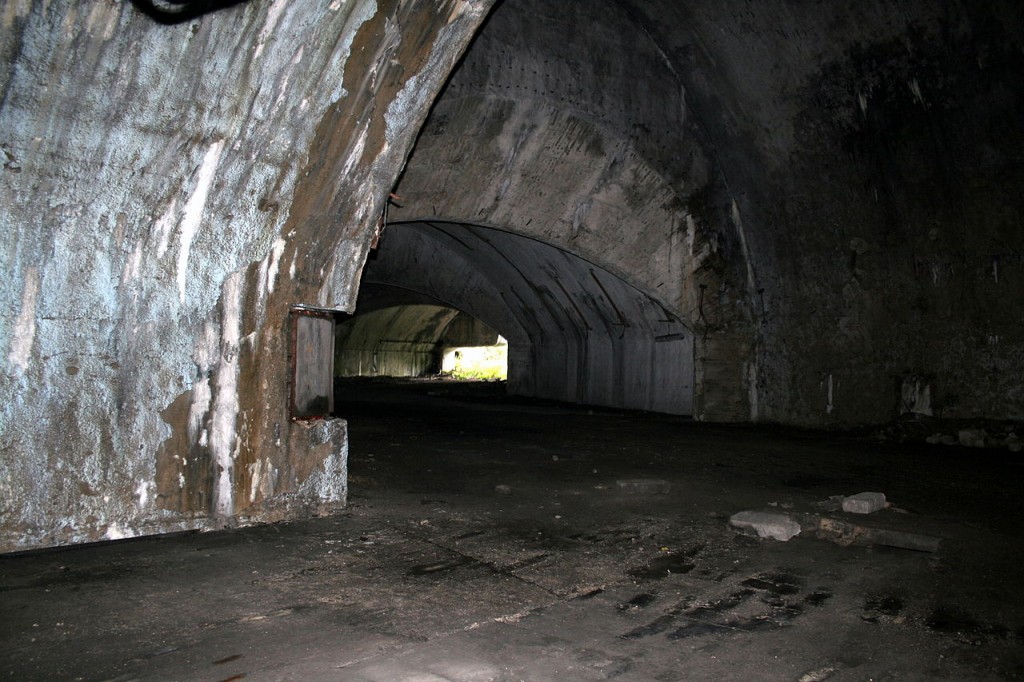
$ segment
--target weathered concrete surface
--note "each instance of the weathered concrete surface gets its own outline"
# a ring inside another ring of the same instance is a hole
[[[668,6],[628,2],[677,68],[693,118],[698,120],[736,205],[752,280],[749,296],[759,322],[756,373],[761,417],[805,424],[844,424],[885,421],[904,411],[899,390],[908,377],[927,377],[932,410],[945,417],[990,415],[1019,420],[1024,414],[1024,394],[1011,369],[1024,362],[1024,339],[1017,300],[1024,285],[1022,216],[1020,152],[1024,147],[1019,121],[1024,110],[1024,91],[1019,77],[1024,9],[1019,3],[932,3],[838,2],[795,13],[784,3],[678,3]]]
[[[639,352],[630,380],[640,386],[632,392],[680,391],[692,397],[687,412],[724,420],[744,420],[750,418],[741,343],[721,352],[713,337],[748,322],[742,302],[732,297],[728,261],[722,257],[731,247],[705,223],[714,209],[705,205],[707,160],[689,131],[682,89],[661,52],[621,8],[610,2],[565,4],[519,0],[501,5],[490,18],[431,113],[396,192],[402,199],[388,214],[396,222],[431,218],[500,228],[558,247],[615,275],[647,295],[697,333],[697,348],[680,361],[666,358],[653,364]],[[606,394],[607,349],[616,346],[619,332],[643,321],[611,312],[605,321],[588,324],[582,335],[595,347],[593,356],[568,354],[568,365],[584,364],[569,377],[594,373],[594,389],[581,379],[581,390]],[[740,400],[713,402],[713,415],[705,415],[702,389],[694,386],[691,353],[724,357],[734,371],[719,373],[717,390]],[[556,374],[554,358],[550,368],[542,367],[524,393],[573,400],[574,387]],[[560,355],[559,342],[533,340],[540,347],[528,362],[537,363],[549,352]],[[563,334],[569,347],[578,346],[574,332]],[[557,327],[546,326],[544,337],[557,335]],[[543,319],[546,305],[540,304],[535,313]],[[703,297],[701,284],[713,292]],[[622,404],[602,398],[600,404]],[[700,206],[701,215],[686,202]]]
[[[88,3],[10,2],[0,12],[3,74],[0,113],[4,166],[0,174],[0,272],[0,348],[4,351],[0,390],[0,551],[283,517],[344,504],[344,424],[333,424],[309,442],[287,416],[287,306],[298,303],[345,308],[378,214],[429,104],[490,2],[264,2],[241,5],[176,27],[158,26],[126,3],[102,0]]]

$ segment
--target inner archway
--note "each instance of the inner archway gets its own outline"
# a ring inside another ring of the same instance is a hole
[[[507,342],[494,330],[480,321],[454,308],[445,306],[419,303],[407,303],[383,308],[357,315],[338,324],[335,339],[335,375],[340,379],[356,377],[388,377],[411,378],[447,376],[458,379],[478,379],[505,380],[507,373]]]
[[[693,336],[687,324],[659,301],[592,262],[544,242],[496,229],[476,225],[420,221],[388,227],[378,250],[369,259],[363,273],[356,317],[390,306],[430,302],[456,309],[482,322],[508,340],[508,393],[581,404],[689,415],[693,412]],[[408,324],[422,324],[429,318],[406,313]],[[418,332],[394,330],[398,337],[416,338]]]

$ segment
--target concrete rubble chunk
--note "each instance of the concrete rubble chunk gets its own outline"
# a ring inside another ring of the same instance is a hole
[[[668,494],[671,489],[671,484],[667,481],[660,479],[624,479],[616,481],[617,489],[622,492],[645,495],[662,494]]]
[[[844,512],[862,514],[868,514],[873,513],[885,508],[887,506],[885,494],[876,492],[864,492],[847,497],[843,499],[842,508]]]
[[[971,447],[984,448],[986,444],[987,432],[983,429],[963,429],[958,432],[958,436],[960,444],[967,447]]]
[[[730,518],[730,525],[745,532],[753,531],[759,538],[769,538],[781,541],[787,541],[801,532],[801,525],[787,514],[775,512],[753,511],[743,511],[735,514]]]
[[[874,528],[838,519],[826,517],[813,518],[806,518],[808,528],[815,524],[817,537],[831,541],[842,546],[857,545],[879,545],[915,551],[935,553],[939,549],[942,539],[934,536],[883,528]]]

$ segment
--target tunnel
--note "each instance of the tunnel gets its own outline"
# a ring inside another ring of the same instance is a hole
[[[468,225],[419,222],[389,225],[363,271],[354,321],[375,308],[373,288],[387,287],[393,292],[409,292],[409,300],[393,294],[389,301],[435,300],[485,323],[508,341],[507,391],[511,394],[575,403],[688,415],[692,413],[693,367],[693,336],[689,328],[658,301],[605,270],[577,256],[537,240],[495,229]],[[393,320],[377,335],[380,340],[435,346],[450,320],[412,317]],[[362,349],[379,344],[362,340]],[[365,306],[362,292],[370,289]],[[379,353],[379,364],[389,362]]]
[[[1024,199],[1024,4],[1011,0],[837,0],[825,3],[722,0],[11,0],[0,5],[0,554],[0,590],[17,606],[0,636],[0,672],[22,679],[76,677],[74,658],[56,654],[66,634],[88,666],[79,677],[217,677],[397,679],[674,679],[683,665],[697,679],[1020,678],[1020,594],[1010,578],[1022,543],[1014,505],[1024,429]],[[487,346],[504,351],[504,379],[451,381],[446,353]],[[780,525],[751,536],[731,522],[742,511],[773,515]],[[179,614],[176,592],[195,590],[195,611]],[[866,515],[844,508],[848,497],[874,504]],[[807,644],[823,631],[840,633],[832,644]],[[101,628],[95,613],[120,614]]]

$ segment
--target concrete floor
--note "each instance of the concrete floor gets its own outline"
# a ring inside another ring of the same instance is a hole
[[[398,385],[366,382],[344,386],[340,411],[351,418],[351,505],[334,517],[240,530],[140,540],[0,558],[0,677],[9,679],[370,680],[887,680],[1024,679],[1024,604],[1020,565],[1024,543],[1019,495],[1021,461],[1003,454],[952,447],[884,444],[771,429],[696,424],[679,418],[566,408],[504,399],[496,387],[417,382]],[[816,502],[868,490],[885,492],[895,507],[858,521],[943,539],[935,553],[867,545],[842,545],[805,533],[785,543],[740,536],[728,526],[729,515],[748,508],[820,514]],[[672,485],[669,495],[619,490],[618,479],[659,478]]]

